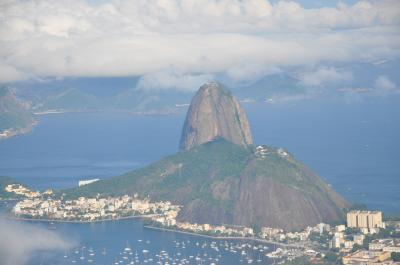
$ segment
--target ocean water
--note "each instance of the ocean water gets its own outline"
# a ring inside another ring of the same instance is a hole
[[[351,202],[365,204],[372,209],[380,209],[391,215],[400,215],[400,116],[400,97],[366,99],[350,102],[336,99],[330,100],[309,100],[274,103],[243,104],[249,118],[255,143],[284,147],[298,159],[307,165],[329,183],[342,195]],[[81,179],[111,177],[148,164],[166,155],[176,153],[185,115],[184,109],[180,114],[165,116],[136,116],[126,113],[70,113],[39,116],[39,124],[31,133],[0,142],[0,174],[14,177],[36,189],[73,187]]]
[[[251,105],[247,106],[250,121],[255,140],[286,148],[299,160],[303,162],[326,181],[331,184],[336,191],[351,202],[365,205],[371,209],[383,210],[385,214],[399,216],[400,210],[400,104],[399,97],[395,98],[379,98],[348,102],[341,100],[309,101],[270,105]]]
[[[400,215],[400,139],[400,99],[395,97],[346,101],[337,99],[325,100],[312,100],[279,102],[272,104],[261,103],[253,104],[243,104],[249,118],[255,143],[283,147],[307,165],[329,183],[339,193],[351,202],[365,204],[371,209],[383,210],[385,215]],[[76,186],[79,180],[93,178],[108,178],[148,164],[166,155],[176,153],[185,114],[183,110],[180,114],[165,116],[136,116],[126,113],[72,113],[38,116],[39,124],[31,133],[0,142],[0,174],[14,177],[36,189],[56,188],[57,189]],[[152,255],[166,249],[171,256],[184,251],[187,256],[200,254],[217,255],[214,250],[193,245],[193,242],[205,242],[208,247],[212,240],[169,232],[162,232],[143,228],[140,220],[125,220],[113,222],[89,224],[56,224],[57,232],[78,239],[80,252],[84,246],[87,258],[89,248],[96,252],[96,264],[110,264],[121,258],[122,251],[127,242],[145,259],[143,249],[147,248]],[[80,258],[71,252],[68,259],[63,258],[65,253],[45,253],[39,252],[30,264],[71,264],[73,258]],[[240,255],[225,250],[219,264],[240,264]],[[185,250],[177,250],[176,242],[190,242]],[[103,257],[99,254],[103,248],[107,249],[107,255]],[[88,264],[88,258],[82,261],[75,264]],[[270,262],[262,255],[263,264]],[[252,259],[261,254],[253,252]]]
[[[70,241],[76,242],[73,248],[66,251],[39,251],[31,255],[28,265],[48,264],[55,265],[65,265],[70,264],[83,265],[94,264],[98,265],[107,264],[156,264],[160,261],[164,265],[168,257],[159,255],[163,252],[167,254],[169,259],[173,259],[178,264],[184,264],[182,260],[186,260],[188,264],[245,264],[250,258],[256,264],[272,264],[272,260],[264,255],[276,249],[273,245],[241,240],[219,240],[191,235],[145,228],[139,218],[112,222],[105,222],[89,224],[56,223],[54,231]],[[31,222],[34,226],[47,229],[47,223]],[[127,247],[131,249],[126,251]],[[246,254],[242,254],[244,250]]]
[[[37,116],[39,123],[31,133],[6,140],[0,142],[0,174],[14,177],[36,189],[56,188],[56,189],[75,186],[82,179],[111,177],[145,165],[166,155],[174,153],[177,149],[177,140],[180,134],[180,124],[185,114],[166,116],[136,116],[126,113],[67,113],[41,116]]]

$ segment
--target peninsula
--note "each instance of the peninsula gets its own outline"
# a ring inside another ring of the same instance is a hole
[[[183,206],[176,219],[181,222],[238,225],[249,227],[274,227],[290,231],[303,229],[308,226],[324,222],[332,222],[344,220],[344,209],[350,205],[309,169],[298,161],[286,150],[265,145],[257,145],[253,144],[249,123],[245,113],[236,99],[227,89],[217,82],[209,82],[202,86],[192,100],[183,128],[180,144],[180,150],[177,154],[169,156],[141,169],[129,172],[121,176],[103,180],[84,186],[63,191],[67,198],[94,197],[98,194],[105,196],[117,196],[137,194],[141,198],[149,197],[156,201],[169,201],[173,204]]]

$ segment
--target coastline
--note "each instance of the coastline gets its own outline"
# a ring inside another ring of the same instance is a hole
[[[151,215],[142,215],[138,216],[138,215],[122,217],[114,218],[110,218],[98,220],[68,220],[50,219],[30,218],[25,218],[12,216],[8,215],[6,218],[11,220],[26,221],[49,222],[48,223],[54,222],[52,223],[83,223],[81,224],[95,223],[106,222],[123,220],[132,219],[137,219],[144,218],[142,219],[148,218],[153,216]]]
[[[6,140],[15,137],[25,134],[30,133],[33,129],[38,123],[39,122],[35,120],[26,126],[26,127],[18,129],[12,129],[6,130],[0,133],[0,141],[2,140]],[[5,134],[7,135],[4,135]]]
[[[296,245],[291,244],[287,244],[280,242],[271,241],[263,239],[260,239],[252,237],[239,237],[225,236],[227,237],[221,236],[214,236],[197,233],[193,232],[189,232],[185,231],[166,228],[145,225],[142,227],[149,229],[178,233],[196,236],[213,239],[218,240],[247,240],[262,243],[272,244],[280,246],[298,248],[304,249],[304,247]]]
[[[5,202],[19,201],[19,199],[17,198],[0,198],[0,203]]]
[[[45,111],[33,112],[33,115],[36,116],[42,116],[58,114],[75,113],[91,113],[102,112],[102,110],[49,110]]]
[[[72,113],[99,113],[106,112],[125,113],[129,114],[133,116],[166,116],[175,115],[179,113],[181,109],[177,107],[178,108],[167,110],[159,110],[137,111],[112,109],[108,110],[53,110],[34,112],[33,111],[32,116],[41,116],[56,115]],[[5,140],[22,135],[30,133],[33,129],[39,123],[37,120],[33,120],[32,122],[25,127],[17,129],[13,128],[0,132],[0,141]]]
[[[212,239],[219,240],[243,240],[250,241],[267,244],[271,244],[284,247],[289,247],[301,249],[305,248],[302,246],[273,241],[251,237],[227,236],[214,236],[198,233],[167,228],[159,227],[148,225],[143,225],[143,228],[148,229],[170,232],[183,234]],[[97,220],[88,221],[70,220],[46,219],[23,218],[8,215],[4,218],[11,220],[40,222],[47,223],[63,223],[82,224],[86,224],[106,222],[125,220],[134,219],[143,219],[148,218],[153,216],[153,214],[149,215],[139,215],[122,217],[116,218],[112,218]]]
[[[49,110],[45,111],[33,112],[34,117],[35,116],[42,116],[59,114],[76,113],[101,113],[106,112],[125,113],[130,114],[136,116],[164,116],[177,114],[180,110],[180,108],[173,108],[175,109],[159,110],[155,109],[155,110],[142,111],[138,111],[119,109],[101,109],[95,110],[97,109],[89,110]]]

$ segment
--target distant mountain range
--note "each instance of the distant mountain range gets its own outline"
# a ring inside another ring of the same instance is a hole
[[[258,101],[264,101],[268,99],[277,99],[290,96],[297,95],[303,95],[307,92],[305,87],[301,83],[298,79],[286,74],[276,74],[274,75],[270,75],[263,78],[254,83],[235,87],[232,91],[238,98],[243,99],[252,99]]]
[[[38,114],[43,113],[95,111],[127,111],[139,114],[171,114],[186,108],[195,92],[191,89],[178,89],[172,85],[168,88],[154,86],[150,88],[141,85],[140,77],[68,77],[66,78],[22,81],[10,84],[8,88],[11,88],[16,99],[25,107],[29,107],[28,111]],[[295,101],[325,96],[329,97],[341,95],[347,99],[356,95],[372,95],[392,93],[398,93],[399,78],[395,71],[400,61],[382,61],[374,64],[366,63],[337,65],[323,68],[313,67],[309,69],[291,69],[286,72],[279,72],[262,77],[253,81],[238,81],[234,82],[225,76],[220,76],[220,80],[227,80],[231,85],[233,94],[237,97],[239,102],[264,102],[273,103],[279,101]],[[1,127],[13,125],[10,120],[18,121],[14,118],[10,119],[2,118],[9,121],[1,123]],[[304,78],[308,80],[311,84],[304,83]],[[19,120],[17,124],[23,124]]]
[[[135,88],[135,81],[116,82],[110,83],[105,79],[99,80],[94,78],[90,80],[73,81],[63,80],[59,81],[55,80],[48,83],[24,83],[16,85],[15,89],[18,97],[22,100],[30,103],[32,111],[36,113],[56,110],[68,112],[75,111],[129,111],[138,112],[171,111],[177,109],[176,104],[187,103],[190,99],[191,93],[181,93],[178,91],[149,91]],[[103,81],[107,85],[100,85]]]
[[[122,110],[142,112],[151,111],[175,111],[188,104],[195,92],[190,90],[186,91],[173,89],[163,90],[138,88],[136,78],[86,78],[84,79],[73,79],[55,80],[47,82],[24,82],[16,84],[14,88],[19,99],[29,103],[33,112],[43,112],[51,110],[68,111],[91,111],[114,110]],[[299,84],[298,80],[283,74],[274,75],[266,77],[253,84],[241,85],[236,87],[231,91],[240,99],[258,101],[263,101],[271,97],[276,98],[295,95],[303,93],[303,89]]]
[[[33,114],[40,114],[66,112],[109,111],[126,111],[138,114],[168,114],[175,113],[187,108],[194,92],[190,90],[186,91],[173,89],[163,90],[137,88],[137,78],[120,78],[85,78],[54,80],[45,82],[29,81],[17,83],[9,87],[2,87],[0,97],[0,133],[6,130],[12,131],[10,136],[29,131],[34,122]],[[301,90],[296,80],[285,75],[269,76],[251,85],[238,86],[233,92],[241,99],[245,101],[263,101],[271,97],[275,99],[281,97],[297,95]]]
[[[22,81],[9,84],[20,101],[28,102],[33,112],[45,112],[50,110],[69,111],[87,111],[124,110],[136,112],[172,112],[180,109],[188,104],[195,92],[190,87],[186,90],[177,88],[172,84],[162,84],[170,88],[153,85],[151,89],[140,85],[141,77],[67,77],[52,79]],[[299,100],[324,95],[331,97],[332,95],[363,94],[378,92],[380,86],[395,86],[397,92],[400,79],[396,71],[400,64],[400,60],[384,60],[379,62],[369,63],[348,64],[344,63],[330,66],[311,66],[307,68],[290,68],[283,72],[278,72],[253,80],[249,74],[247,81],[234,81],[228,77],[222,75],[215,78],[229,84],[231,91],[239,100],[248,102],[259,101],[273,102],[283,100]]]
[[[0,133],[6,133],[5,130],[12,134],[11,130],[12,131],[22,130],[28,130],[30,126],[34,123],[34,120],[29,109],[30,108],[28,104],[23,102],[17,98],[14,92],[9,89],[4,87],[0,87]]]

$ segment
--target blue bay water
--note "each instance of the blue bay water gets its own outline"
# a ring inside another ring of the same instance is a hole
[[[276,105],[267,107],[254,105],[247,108],[255,140],[287,148],[299,160],[303,162],[333,186],[335,190],[351,202],[365,204],[371,209],[383,210],[386,214],[400,216],[400,114],[400,102],[398,98],[373,99],[347,103],[341,100],[300,102]]]
[[[348,102],[337,100],[314,100],[278,103],[274,104],[244,104],[249,118],[255,143],[284,147],[312,169],[333,186],[339,193],[352,202],[367,204],[370,208],[383,210],[389,214],[400,214],[400,159],[398,152],[400,148],[400,98],[379,99]],[[185,114],[183,110],[180,114],[167,116],[135,116],[125,113],[74,113],[40,116],[38,126],[29,134],[6,140],[0,142],[0,174],[15,177],[37,189],[70,187],[76,185],[79,179],[111,177],[148,164],[166,155],[176,153]]]
[[[80,242],[71,249],[66,251],[37,252],[31,257],[28,265],[46,264],[59,265],[73,264],[80,265],[94,264],[98,265],[103,264],[158,264],[159,261],[165,264],[166,259],[161,259],[158,255],[163,252],[168,253],[168,257],[175,260],[176,264],[184,264],[182,260],[187,260],[187,264],[242,264],[251,258],[254,262],[260,260],[257,264],[269,264],[273,262],[263,254],[275,249],[271,244],[262,244],[241,240],[216,240],[198,236],[146,228],[139,219],[113,221],[89,224],[55,223],[57,233],[73,242]],[[30,223],[39,228],[46,229],[46,223],[32,222]],[[127,246],[132,250],[123,252]],[[202,262],[196,261],[196,257],[201,258]],[[242,255],[242,251],[246,251],[246,255]]]
[[[340,100],[313,100],[292,102],[244,104],[249,118],[255,143],[283,147],[307,165],[329,183],[349,201],[366,204],[369,208],[383,210],[386,215],[400,215],[400,161],[398,151],[400,147],[400,100],[396,98],[383,98],[379,99],[348,102]],[[14,177],[36,189],[54,188],[58,189],[75,186],[80,179],[111,177],[146,165],[166,155],[176,153],[185,114],[183,110],[181,114],[166,116],[136,116],[126,113],[71,113],[42,116],[38,117],[40,123],[31,133],[0,142],[0,174]],[[102,264],[118,257],[118,252],[128,241],[140,251],[142,247],[137,240],[144,239],[151,241],[149,249],[153,254],[164,248],[171,249],[176,245],[176,241],[201,241],[201,238],[167,232],[163,232],[145,229],[138,220],[127,220],[118,222],[87,224],[57,224],[57,231],[66,235],[78,238],[80,246],[93,247],[98,253],[103,246],[109,249],[109,255],[95,264]],[[240,264],[238,256],[227,251],[225,260],[219,264]],[[51,260],[64,264],[60,254]],[[192,246],[192,252],[205,251]],[[43,252],[38,258],[43,259]]]
[[[14,177],[37,189],[54,188],[63,188],[77,185],[79,179],[98,178],[103,178],[120,174],[149,163],[176,151],[176,143],[180,133],[179,124],[183,118],[183,114],[170,116],[135,116],[125,113],[67,113],[44,116],[38,116],[39,124],[31,133],[0,142],[0,174]]]

